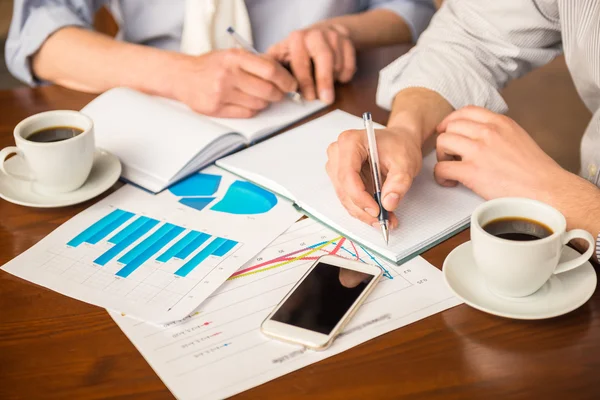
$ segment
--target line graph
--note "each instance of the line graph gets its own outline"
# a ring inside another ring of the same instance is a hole
[[[364,263],[368,263],[379,266],[384,272],[384,276],[389,279],[393,279],[393,275],[371,253],[362,246],[358,245],[344,237],[340,236],[328,241],[322,241],[271,259],[259,263],[237,271],[227,280],[232,280],[237,279],[283,267],[298,261],[313,261],[326,254],[335,255],[346,258],[360,261]],[[327,248],[334,247],[331,249]]]

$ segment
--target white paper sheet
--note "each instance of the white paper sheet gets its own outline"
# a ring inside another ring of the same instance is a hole
[[[180,399],[216,399],[228,397],[343,351],[378,336],[459,304],[459,300],[452,295],[445,285],[440,271],[419,257],[399,267],[384,262],[354,243],[339,237],[336,233],[310,219],[298,222],[249,263],[238,271],[192,315],[182,321],[158,326],[134,320],[115,312],[109,313],[176,397]],[[327,351],[318,352],[269,339],[260,333],[259,327],[266,316],[306,271],[315,258],[330,253],[380,265],[385,271],[385,276],[354,317],[343,333]]]
[[[5,271],[74,298],[106,308],[122,311],[145,320],[165,322],[183,318],[192,311],[233,273],[283,232],[298,219],[299,214],[289,202],[212,166],[158,196],[154,196],[132,186],[126,186],[69,220],[30,249],[2,267]]]

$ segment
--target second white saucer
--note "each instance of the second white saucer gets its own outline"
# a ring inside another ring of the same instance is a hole
[[[452,251],[445,260],[443,266],[443,273],[445,281],[454,294],[467,304],[482,311],[503,317],[529,320],[550,318],[565,314],[576,309],[585,303],[594,293],[597,283],[596,273],[592,265],[588,262],[573,270],[552,276],[539,290],[530,296],[519,298],[510,298],[498,296],[489,290],[473,259],[471,242],[466,242]],[[579,255],[574,249],[564,246],[561,261],[573,259]]]
[[[12,203],[31,207],[44,208],[61,207],[80,203],[97,196],[110,188],[118,179],[121,173],[121,165],[119,159],[111,153],[96,148],[92,169],[85,183],[75,191],[53,195],[48,195],[40,193],[35,190],[35,184],[31,182],[17,179],[0,172],[0,197]],[[5,167],[9,172],[28,177],[28,167],[20,157],[12,157],[5,162]]]

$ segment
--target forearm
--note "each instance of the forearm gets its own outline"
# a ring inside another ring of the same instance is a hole
[[[356,14],[351,14],[333,18],[320,22],[315,25],[338,25],[346,29],[356,49],[362,49],[411,42],[412,36],[410,29],[402,17],[390,10],[382,9],[376,9]]]
[[[186,56],[176,53],[118,41],[99,33],[76,27],[66,27],[51,35],[32,59],[32,67],[35,74],[39,79],[51,81],[63,86],[80,91],[99,93],[118,86],[127,86],[148,93],[160,95],[173,98],[170,75],[177,73],[177,66],[183,62]]]
[[[394,99],[390,117],[387,125],[389,129],[400,129],[406,134],[410,134],[414,136],[415,140],[422,144],[434,133],[437,125],[449,114],[453,111],[453,106],[439,94],[428,89],[415,87],[404,89],[397,94]]]
[[[564,175],[556,177],[557,186],[553,189],[553,193],[549,197],[548,202],[562,213],[566,217],[567,223],[567,229],[583,229],[592,234],[595,239],[600,233],[600,188],[580,177],[565,170]],[[586,247],[580,241],[574,244],[582,250]]]

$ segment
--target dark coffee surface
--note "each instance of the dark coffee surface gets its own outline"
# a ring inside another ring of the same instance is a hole
[[[29,135],[26,139],[33,142],[44,143],[48,143],[61,141],[69,139],[81,134],[83,130],[74,127],[64,126],[56,126],[42,129],[33,133]]]
[[[546,225],[534,220],[524,218],[510,217],[493,220],[484,225],[483,229],[487,232],[497,237],[504,239],[518,241],[527,241],[538,240],[549,236],[553,234],[553,231]]]

